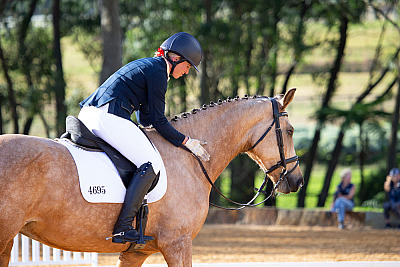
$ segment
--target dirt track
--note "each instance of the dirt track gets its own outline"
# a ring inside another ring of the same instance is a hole
[[[341,230],[331,227],[309,227],[275,226],[233,225],[205,225],[193,242],[193,262],[197,263],[220,262],[290,262],[313,261],[400,261],[400,230],[345,229]],[[99,254],[99,265],[114,265],[118,257],[117,254]],[[157,253],[147,259],[146,263],[165,263],[161,254]]]

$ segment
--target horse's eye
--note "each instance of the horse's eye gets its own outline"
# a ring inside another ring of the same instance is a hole
[[[289,136],[293,136],[294,130],[290,129],[291,130],[287,130],[287,132]]]

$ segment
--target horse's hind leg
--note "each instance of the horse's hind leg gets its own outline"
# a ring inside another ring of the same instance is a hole
[[[151,254],[147,254],[143,252],[139,251],[135,251],[133,252],[121,252],[117,264],[118,267],[129,267],[127,266],[134,267],[138,266],[136,267],[142,266],[142,265],[144,262]]]
[[[8,242],[5,246],[5,247],[4,251],[1,252],[0,257],[0,267],[4,267],[8,266],[11,254],[11,252],[13,245],[13,238],[12,240]],[[1,247],[1,243],[0,245]]]

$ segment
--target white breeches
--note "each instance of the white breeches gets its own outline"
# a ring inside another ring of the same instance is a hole
[[[89,129],[97,136],[104,140],[117,150],[124,156],[138,167],[147,162],[151,162],[155,173],[157,174],[160,170],[162,166],[162,159],[155,147],[154,148],[143,132],[132,122],[123,118],[108,113],[108,104],[107,104],[99,108],[88,106],[83,107],[80,112],[78,117],[85,125]]]

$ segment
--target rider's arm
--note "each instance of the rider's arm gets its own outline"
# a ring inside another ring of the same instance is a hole
[[[345,197],[350,200],[353,198],[356,190],[356,186],[354,185],[353,185],[350,190],[349,194],[346,196]]]
[[[387,192],[389,192],[391,188],[390,187],[391,182],[392,180],[391,176],[388,175],[386,178],[386,180],[384,184],[384,190]]]
[[[149,114],[149,118],[151,123],[156,130],[166,139],[176,146],[180,146],[185,139],[185,135],[177,131],[170,123],[165,116],[165,97],[167,86],[167,80],[164,72],[155,72],[152,76],[147,79],[148,94]]]

